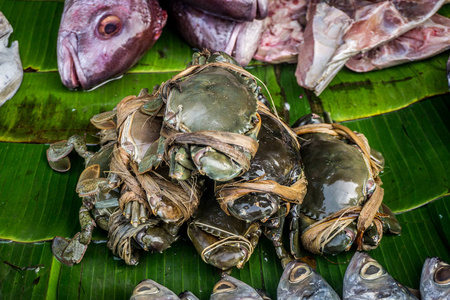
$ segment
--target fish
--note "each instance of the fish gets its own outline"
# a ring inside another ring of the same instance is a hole
[[[306,21],[306,12],[309,1],[303,0],[296,1],[274,0],[270,0],[268,8],[269,12],[268,16],[264,19],[263,24],[264,29],[256,52],[253,58],[257,60],[272,63],[293,63],[297,62],[298,48],[303,41],[303,26]]]
[[[277,288],[277,300],[293,300],[297,299],[320,300],[324,299],[333,300],[339,300],[340,298],[336,292],[331,287],[315,270],[305,263],[297,260],[292,260],[285,268]]]
[[[263,21],[256,19],[250,22],[239,22],[223,19],[197,9],[186,4],[179,0],[172,0],[170,9],[171,13],[171,18],[175,20],[178,31],[187,42],[193,47],[200,49],[205,48],[212,52],[220,51],[228,54],[236,59],[241,66],[246,66],[251,60],[256,51],[263,28]]]
[[[334,53],[342,45],[344,36],[353,23],[353,20],[344,12],[337,8],[319,0],[313,0],[309,5],[307,15],[308,20],[304,32],[304,39],[298,48],[298,60],[295,75],[300,86],[313,90],[320,80],[327,68],[327,64],[333,57]]]
[[[450,299],[450,265],[441,259],[437,257],[427,258],[424,263],[421,275],[420,284],[420,292],[422,300],[433,300]]]
[[[397,38],[389,42],[364,53],[361,53],[348,60],[345,66],[355,72],[366,72],[378,69],[382,69],[402,64],[408,62],[422,60],[433,56],[450,49],[450,19],[436,14],[422,24],[414,28]]]
[[[419,300],[409,290],[409,289],[395,280],[379,263],[364,252],[356,252],[353,256],[345,272],[343,284],[343,300],[370,300],[374,299],[397,300]]]
[[[8,40],[13,31],[13,28],[2,12],[0,12],[0,106],[2,106],[5,102],[13,97],[21,85],[23,77],[23,70],[19,52],[19,46],[18,41],[11,42],[11,47],[8,47]]]
[[[225,273],[221,280],[214,286],[212,295],[210,296],[210,300],[263,300],[263,298],[259,295],[257,291],[250,286],[243,282],[226,274]]]
[[[157,0],[128,0],[124,1],[104,0],[66,0],[59,29],[57,41],[57,54],[58,68],[62,83],[70,89],[75,89],[80,87],[85,90],[91,89],[104,83],[108,80],[120,76],[134,65],[154,44],[160,36],[167,20],[167,12],[161,9]]]
[[[182,293],[177,296],[182,300],[199,300],[192,292],[186,291]]]
[[[164,286],[150,279],[145,279],[138,284],[134,289],[132,294],[129,300],[181,300],[178,296],[170,290]]]
[[[415,1],[413,6],[409,0],[389,1],[357,1],[353,0],[331,1],[328,5],[319,0],[313,0],[308,10],[308,20],[304,34],[304,41],[299,47],[298,65],[295,73],[299,85],[314,91],[316,95],[320,95],[348,60],[359,53],[368,51],[398,37],[427,20],[436,13],[446,0],[431,0]],[[340,10],[341,17],[335,21],[336,10]],[[342,14],[346,14],[349,20],[342,21]]]
[[[220,18],[240,22],[250,22],[256,19],[264,19],[268,14],[268,0],[233,0],[229,1],[217,0],[182,0],[184,3]]]

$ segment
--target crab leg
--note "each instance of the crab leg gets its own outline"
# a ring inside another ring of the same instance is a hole
[[[81,226],[81,232],[77,233],[73,238],[69,240],[58,236],[54,238],[52,245],[52,251],[57,260],[66,265],[71,266],[75,263],[79,263],[82,259],[89,243],[90,243],[92,237],[93,229],[96,225],[89,212],[93,208],[92,199],[85,199],[80,209],[79,214],[79,218]]]

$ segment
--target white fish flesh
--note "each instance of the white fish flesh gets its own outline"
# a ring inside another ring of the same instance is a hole
[[[19,53],[19,46],[17,41],[12,42],[11,47],[8,47],[8,41],[9,37],[14,30],[2,12],[0,12],[0,107],[8,100],[12,98],[20,87],[23,77],[23,71]]]
[[[259,43],[257,51],[254,56],[254,59],[271,63],[280,63],[284,62],[293,63],[297,62],[298,47],[303,41],[303,32],[302,23],[306,21],[306,15],[307,7],[309,2],[305,0],[294,1],[290,0],[269,0],[269,11],[268,15],[264,20],[264,30]]]
[[[359,54],[353,57],[346,63],[346,67],[357,72],[367,72],[372,70],[381,69],[398,65],[403,63],[425,59],[433,56],[450,49],[450,19],[436,14],[421,25],[416,27],[399,37],[393,40],[388,43],[375,48],[367,52]]]
[[[445,0],[424,0],[410,1],[406,0],[390,1],[381,0],[369,1],[359,1],[338,0],[329,2],[332,6],[348,16],[352,22],[351,26],[345,27],[340,23],[332,23],[331,13],[336,14],[332,9],[321,16],[316,16],[316,12],[311,12],[313,18],[308,14],[308,23],[304,32],[305,39],[301,47],[305,47],[307,51],[303,50],[299,49],[299,61],[296,74],[299,85],[314,90],[317,95],[321,93],[350,58],[361,52],[365,52],[398,37],[429,19],[444,4]],[[322,20],[330,20],[326,28],[316,25]],[[328,34],[331,30],[339,32],[339,36]],[[313,37],[307,40],[308,30]],[[320,1],[316,0],[311,3],[311,7]],[[328,49],[319,48],[323,43]],[[341,5],[348,2],[355,5]],[[323,37],[319,42],[315,39]],[[306,55],[307,63],[303,63]],[[323,39],[324,34],[329,40]],[[314,59],[310,59],[312,54]],[[335,48],[334,52],[329,54]],[[304,78],[307,78],[306,84]]]

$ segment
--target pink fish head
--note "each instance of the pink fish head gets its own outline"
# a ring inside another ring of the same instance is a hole
[[[57,50],[58,68],[63,84],[72,89],[79,87],[89,89],[101,84],[111,78],[121,75],[134,65],[156,41],[160,36],[167,19],[167,13],[161,8],[156,0],[130,0],[124,1],[102,0],[66,0],[58,35]]]

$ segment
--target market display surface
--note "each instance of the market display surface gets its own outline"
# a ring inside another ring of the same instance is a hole
[[[71,154],[71,168],[65,175],[54,172],[47,163],[46,152],[50,144],[77,134],[90,144],[97,143],[96,130],[88,121],[93,116],[110,111],[125,97],[142,95],[141,88],[152,89],[183,71],[195,52],[183,40],[169,21],[160,38],[143,58],[121,78],[89,92],[70,91],[62,85],[58,72],[56,56],[56,38],[63,7],[63,2],[30,1],[2,1],[0,9],[15,29],[9,41],[19,41],[22,64],[25,71],[22,84],[16,95],[0,108],[0,225],[0,259],[0,294],[3,299],[34,298],[129,299],[136,285],[143,279],[152,279],[177,294],[189,290],[200,299],[208,299],[212,293],[219,294],[240,283],[219,284],[220,271],[205,263],[188,238],[186,225],[180,227],[180,237],[161,253],[142,252],[137,266],[129,266],[122,260],[117,260],[105,244],[109,237],[96,226],[89,247],[72,259],[78,263],[71,267],[62,264],[52,255],[51,244],[55,236],[71,238],[80,230],[78,217],[82,201],[74,191],[80,191],[79,176],[85,168],[84,159]],[[383,181],[384,202],[394,213],[403,230],[399,236],[384,235],[377,248],[368,252],[383,268],[363,267],[368,277],[386,272],[403,285],[418,290],[423,265],[427,257],[438,257],[449,263],[450,211],[448,202],[449,134],[449,97],[446,67],[449,51],[429,59],[374,72],[358,74],[343,69],[319,97],[298,86],[295,76],[295,65],[274,65],[252,61],[245,71],[259,78],[266,85],[270,95],[262,87],[261,92],[274,101],[279,116],[291,125],[300,117],[309,113],[330,112],[333,119],[355,131],[363,133],[372,147],[384,154],[385,166],[379,177]],[[279,252],[265,236],[261,235],[259,242],[245,262],[232,270],[231,275],[256,289],[263,289],[272,299],[276,298],[278,285],[285,265],[278,257]],[[355,250],[355,246],[350,251],[334,255],[309,255],[309,262],[340,297],[345,287],[344,275]],[[131,212],[126,219],[116,224],[119,228],[147,222]],[[446,263],[436,271],[435,282],[446,284]],[[307,269],[295,266],[291,278],[295,283]],[[285,224],[283,241],[288,250],[290,216]],[[136,135],[124,134],[126,144],[135,144]],[[445,5],[438,13],[450,17],[450,8]],[[126,115],[123,119],[139,123],[139,118]],[[90,151],[98,151],[99,147],[89,146]],[[231,171],[244,176],[239,168]],[[157,216],[168,216],[161,209]],[[135,211],[133,203],[126,210]],[[234,207],[228,202],[228,209],[232,212]]]

